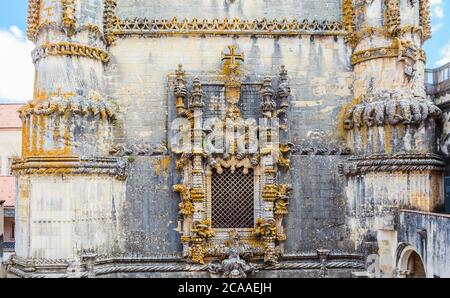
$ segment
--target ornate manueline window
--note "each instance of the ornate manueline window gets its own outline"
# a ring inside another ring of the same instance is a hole
[[[251,170],[245,175],[242,170],[237,170],[233,172],[228,169],[220,174],[214,171],[211,177],[211,221],[213,229],[227,229],[254,228],[254,179],[253,170]]]
[[[172,152],[176,157],[176,168],[179,172],[179,184],[174,185],[174,191],[180,193],[181,199],[179,206],[180,219],[179,230],[183,246],[183,255],[194,263],[203,263],[207,260],[222,258],[230,251],[229,244],[234,239],[239,238],[246,255],[257,257],[263,257],[265,262],[274,263],[282,252],[282,243],[285,239],[282,220],[287,211],[289,193],[291,189],[288,184],[281,183],[280,168],[288,168],[290,163],[287,157],[290,151],[290,147],[285,139],[279,140],[279,129],[283,130],[283,136],[287,136],[287,112],[289,104],[290,89],[287,83],[287,74],[283,66],[278,78],[266,76],[263,81],[242,82],[244,77],[240,67],[244,59],[244,54],[237,54],[235,46],[229,46],[229,54],[223,54],[223,69],[216,73],[201,73],[189,77],[180,66],[175,75],[169,75],[169,83],[174,90],[169,115],[181,121],[172,122],[172,132],[182,136],[185,144],[181,145],[178,138],[171,139]],[[277,93],[273,88],[277,83]],[[280,124],[275,129],[273,123]]]

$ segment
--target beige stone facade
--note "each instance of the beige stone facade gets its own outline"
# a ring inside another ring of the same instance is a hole
[[[21,156],[12,166],[18,178],[16,254],[9,267],[9,274],[24,277],[88,277],[119,276],[174,277],[238,276],[281,277],[345,277],[367,275],[374,277],[415,276],[412,268],[398,272],[398,253],[407,259],[414,253],[401,254],[403,241],[415,242],[399,223],[403,208],[431,212],[444,202],[443,175],[445,164],[436,143],[442,111],[426,96],[424,82],[425,54],[421,46],[430,36],[428,0],[315,1],[205,0],[188,1],[88,0],[30,0],[28,37],[37,44],[33,54],[36,71],[34,99],[20,110],[23,127]],[[214,116],[231,125],[233,137],[224,143],[224,151],[211,151],[215,127],[197,125]],[[172,130],[192,136],[188,153],[173,145]],[[246,208],[235,196],[250,201],[249,224],[234,216]],[[448,276],[449,272],[426,261],[425,275]],[[252,120],[257,120],[259,148],[250,152]],[[268,121],[280,122],[279,131],[264,130],[262,124]],[[414,248],[420,258],[434,258]],[[247,188],[239,189],[245,179]]]

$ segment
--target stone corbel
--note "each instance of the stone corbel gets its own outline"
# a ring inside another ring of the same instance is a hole
[[[209,264],[208,269],[209,273],[214,276],[220,275],[221,277],[228,278],[244,278],[257,272],[257,268],[252,264],[247,262],[240,257],[246,255],[251,254],[248,247],[240,243],[240,236],[235,229],[229,232],[229,238],[228,243],[229,243],[225,249],[225,254],[227,257],[221,263],[217,264],[213,263]]]

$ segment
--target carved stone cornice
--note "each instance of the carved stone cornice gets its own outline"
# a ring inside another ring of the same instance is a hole
[[[179,259],[157,259],[134,257],[135,258],[117,257],[106,259],[95,259],[92,265],[89,269],[83,264],[72,273],[67,270],[71,265],[72,261],[61,259],[62,260],[44,259],[28,259],[22,260],[16,256],[13,257],[8,265],[7,272],[21,278],[39,278],[48,277],[48,269],[51,268],[55,277],[89,278],[108,275],[118,273],[156,273],[161,272],[170,273],[193,272],[206,272],[211,271],[211,264],[204,265],[192,264],[187,264]],[[254,271],[306,270],[321,270],[324,266],[328,269],[364,269],[366,265],[358,258],[350,258],[349,260],[333,261],[328,260],[324,265],[315,257],[306,258],[302,261],[287,261],[274,264],[249,263]],[[242,267],[245,271],[246,266]]]
[[[308,35],[314,34],[321,35],[343,35],[345,32],[341,23],[337,21],[318,21],[316,20],[310,21],[306,19],[301,21],[295,19],[290,21],[284,18],[282,21],[262,19],[246,20],[242,20],[235,18],[231,20],[226,19],[220,20],[216,19],[210,20],[205,19],[203,20],[195,19],[178,21],[176,17],[171,20],[160,20],[156,19],[152,20],[136,18],[131,20],[127,18],[117,23],[113,30],[114,34],[119,35],[137,34],[144,35],[175,35],[179,34],[186,35],[212,34],[217,35],[267,35],[271,36]]]
[[[39,25],[40,4],[40,0],[29,0],[28,7],[28,26],[27,35],[30,40],[34,40],[34,37],[37,29]]]
[[[74,28],[71,34],[74,35],[82,32],[87,31],[92,34],[95,34],[97,38],[105,42],[104,36],[101,29],[97,25],[90,23],[85,23],[85,24],[77,26],[78,27]],[[38,25],[32,37],[30,37],[30,40],[36,40],[37,35],[41,32],[45,30],[53,30],[58,31],[62,33],[66,33],[65,29],[61,27],[58,23],[54,21],[50,21],[46,20]]]
[[[445,167],[445,164],[442,158],[436,154],[397,154],[393,155],[375,154],[374,155],[362,156],[351,158],[344,164],[340,165],[339,173],[346,176],[352,176],[364,174],[370,172],[375,172],[379,173],[384,172],[400,172],[423,171],[444,171]]]
[[[66,157],[60,156],[62,157],[28,157],[24,159],[14,161],[12,167],[13,172],[17,175],[106,175],[114,177],[119,180],[126,180],[128,173],[128,165],[126,160],[114,158],[107,158],[101,157],[89,159],[68,156]]]
[[[109,53],[102,49],[81,44],[70,42],[60,42],[56,43],[49,43],[42,45],[38,47],[32,52],[33,62],[34,63],[43,58],[50,56],[75,56],[88,58],[98,60],[107,63],[110,58]]]

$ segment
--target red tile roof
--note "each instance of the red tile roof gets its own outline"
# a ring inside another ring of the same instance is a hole
[[[22,125],[19,115],[17,111],[22,105],[20,104],[0,104],[0,128],[20,128]]]
[[[5,200],[4,207],[14,207],[15,205],[16,191],[16,178],[13,176],[0,176],[0,200]]]

